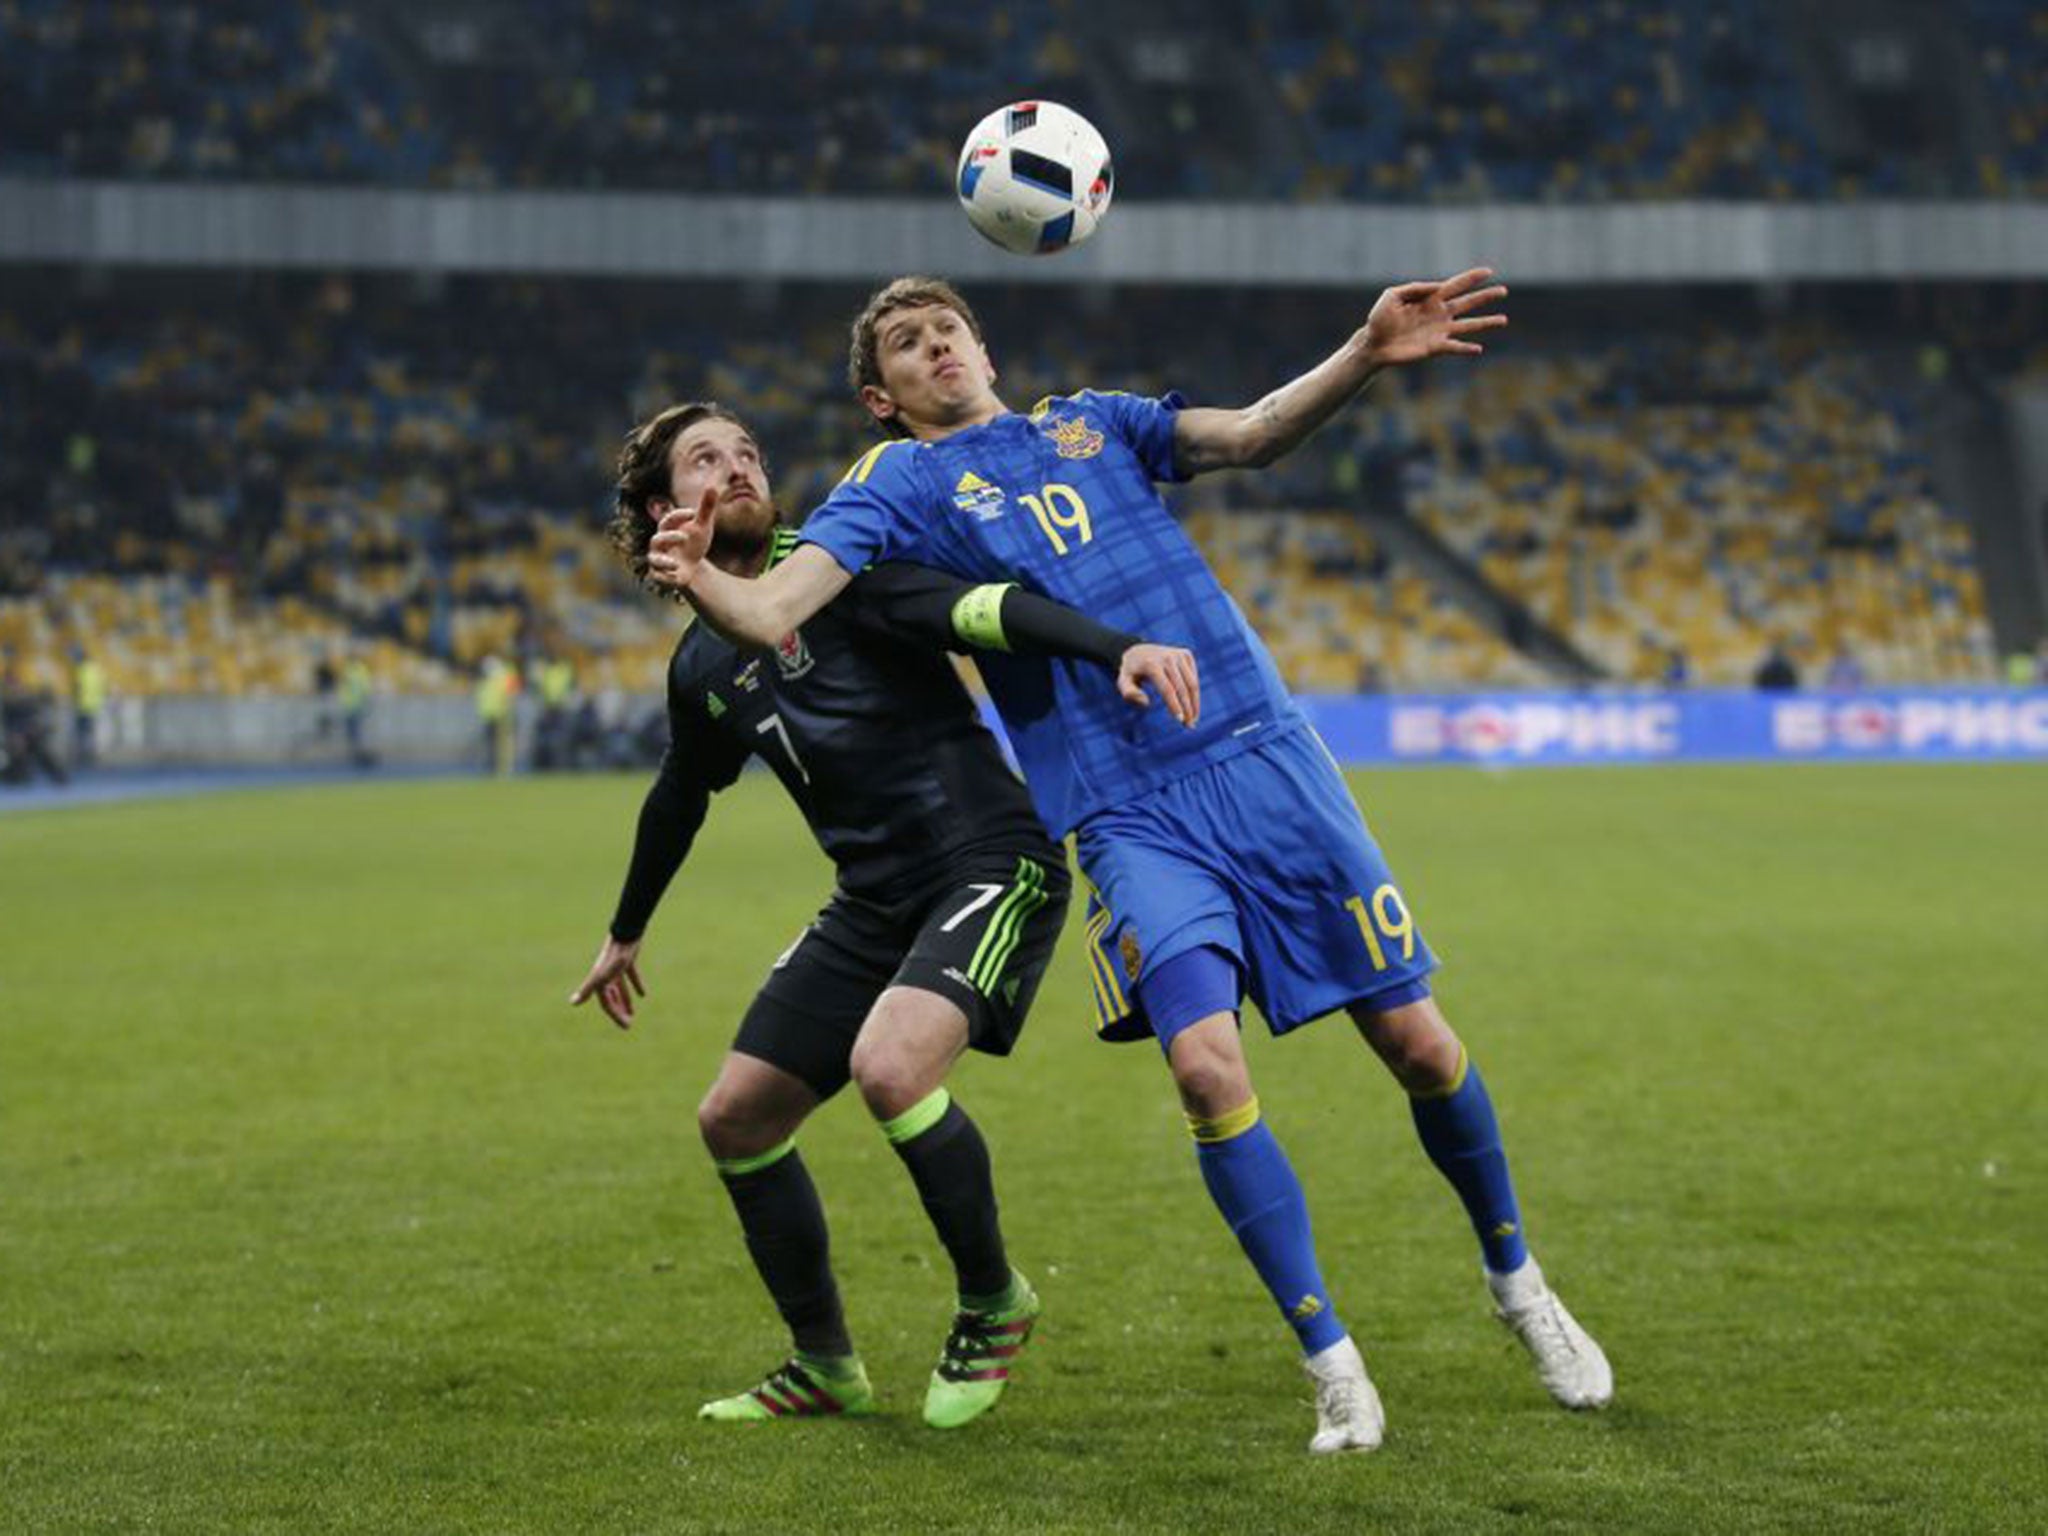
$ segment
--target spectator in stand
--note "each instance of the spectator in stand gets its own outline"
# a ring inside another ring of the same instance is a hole
[[[32,688],[15,653],[10,649],[0,660],[0,782],[27,785],[39,772],[60,786],[68,782],[68,774],[50,748],[45,696]]]
[[[315,704],[314,736],[317,742],[325,743],[333,735],[338,719],[336,704],[341,674],[332,657],[323,655],[314,664],[312,675],[312,687]]]
[[[1796,692],[1801,684],[1796,664],[1782,642],[1773,642],[1753,677],[1756,690],[1768,692]]]
[[[573,767],[573,740],[575,725],[572,708],[576,691],[574,666],[565,656],[553,652],[536,658],[528,670],[540,703],[532,755],[532,766],[540,771]]]
[[[1861,691],[1867,684],[1866,673],[1860,661],[1847,644],[1837,646],[1826,671],[1824,685],[1829,691],[1844,692]]]
[[[515,734],[514,705],[520,686],[518,670],[498,656],[490,655],[483,661],[475,693],[475,704],[481,728],[485,771],[503,775],[512,772]]]
[[[344,733],[350,765],[359,771],[375,767],[376,757],[366,744],[366,727],[371,705],[372,679],[368,664],[359,656],[349,658],[342,671],[339,693]]]
[[[97,766],[99,745],[99,723],[107,701],[108,686],[105,671],[82,646],[74,646],[71,653],[72,671],[73,740],[72,769],[81,772]]]

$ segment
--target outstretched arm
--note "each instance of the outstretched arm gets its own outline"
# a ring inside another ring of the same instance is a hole
[[[1196,725],[1200,710],[1199,674],[1194,655],[1184,648],[1149,643],[1105,625],[1065,605],[1009,583],[977,583],[914,563],[888,562],[871,568],[856,580],[849,597],[859,622],[913,643],[956,649],[1086,659],[1114,674],[1120,695],[1138,709],[1151,706],[1150,687],[1157,690],[1170,715],[1183,725]]]
[[[739,644],[757,647],[773,646],[821,609],[852,579],[825,550],[806,543],[760,578],[747,579],[716,568],[705,558],[712,539],[716,488],[712,488],[697,508],[676,508],[664,516],[649,545],[648,570],[652,579],[681,593],[712,626]]]
[[[1409,283],[1383,291],[1362,327],[1322,363],[1242,410],[1186,408],[1176,417],[1174,445],[1177,468],[1191,475],[1224,468],[1265,466],[1295,448],[1368,385],[1383,368],[1418,362],[1434,356],[1477,354],[1484,350],[1474,334],[1508,324],[1506,315],[1472,313],[1507,296],[1505,285],[1488,285],[1493,271],[1480,267],[1441,281]]]

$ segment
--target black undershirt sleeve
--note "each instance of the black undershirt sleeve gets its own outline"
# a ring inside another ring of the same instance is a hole
[[[1000,613],[1002,631],[1014,654],[1072,656],[1095,660],[1112,671],[1117,669],[1126,650],[1139,643],[1139,638],[1108,627],[1070,607],[1013,585],[1003,591]]]
[[[670,742],[655,780],[642,803],[628,871],[610,929],[612,937],[623,944],[639,939],[705,820],[711,792],[732,783],[745,757],[722,741],[700,708],[672,693],[670,701]]]
[[[941,648],[1004,651],[1022,655],[1062,656],[1092,660],[1113,671],[1137,638],[1104,625],[1067,606],[1007,583],[978,583],[908,562],[887,562],[864,571],[849,588],[858,603],[860,622],[906,640]]]

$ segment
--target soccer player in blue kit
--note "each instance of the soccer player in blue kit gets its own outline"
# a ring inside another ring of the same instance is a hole
[[[805,620],[871,562],[911,558],[979,581],[1013,581],[1118,627],[1192,649],[1203,674],[1200,725],[1189,731],[1128,710],[1099,670],[1060,660],[991,656],[981,666],[1042,818],[1056,837],[1071,833],[1092,893],[1089,930],[1096,997],[1108,1037],[1156,1036],[1168,1058],[1209,1192],[1301,1344],[1317,1395],[1316,1453],[1376,1447],[1384,1431],[1382,1404],[1319,1272],[1303,1191],[1260,1109],[1238,1034],[1238,1011],[1248,993],[1277,1034],[1341,1008],[1407,1092],[1423,1149],[1457,1192],[1476,1231],[1497,1313],[1532,1354],[1542,1383],[1563,1406],[1595,1409],[1612,1397],[1607,1359],[1550,1288],[1528,1249],[1495,1115],[1481,1076],[1430,994],[1435,961],[1333,762],[1289,695],[1263,645],[1170,514],[1155,483],[1271,462],[1295,447],[1387,367],[1482,351],[1477,335],[1507,322],[1490,309],[1507,291],[1478,270],[1385,290],[1360,328],[1322,363],[1243,410],[1188,408],[1181,398],[1084,391],[1012,413],[994,391],[995,371],[971,307],[943,281],[903,277],[876,293],[854,324],[849,374],[862,402],[891,437],[863,456],[802,528],[803,545],[763,578],[745,581],[704,562],[713,509],[671,514],[651,543],[650,569],[736,638],[765,645]]]

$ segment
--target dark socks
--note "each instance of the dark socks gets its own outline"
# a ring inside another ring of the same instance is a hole
[[[837,1287],[830,1267],[828,1232],[819,1196],[793,1141],[788,1141],[757,1157],[721,1160],[716,1165],[740,1220],[749,1254],[801,1353],[820,1357],[850,1356],[853,1352]]]
[[[989,1154],[979,1130],[943,1087],[902,1114],[880,1124],[908,1171],[935,1229],[955,1267],[957,1286],[964,1303],[998,1306],[1010,1289],[1011,1272],[1002,1238]]]

